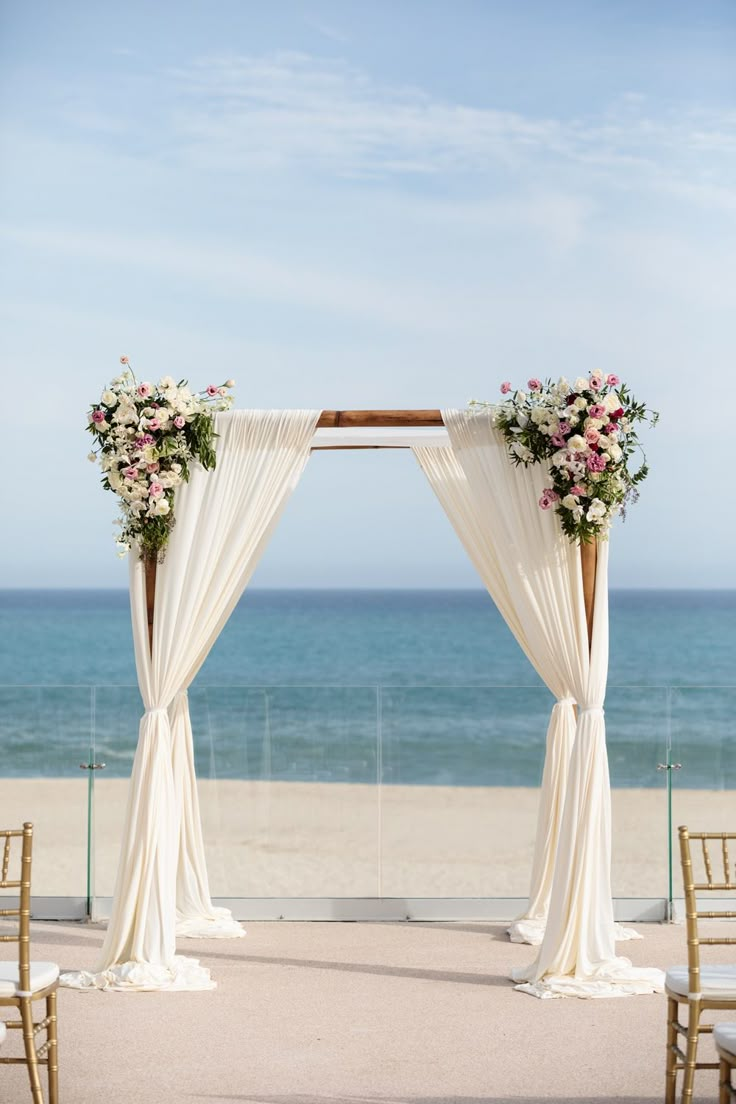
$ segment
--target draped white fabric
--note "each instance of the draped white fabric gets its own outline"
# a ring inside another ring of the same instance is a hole
[[[418,458],[490,592],[529,658],[558,700],[551,717],[529,912],[530,919],[547,919],[538,959],[515,978],[523,990],[538,995],[610,996],[661,989],[661,971],[634,969],[626,959],[616,957],[610,879],[610,798],[603,709],[608,662],[607,543],[599,545],[593,637],[589,651],[579,549],[563,535],[553,511],[542,511],[537,503],[549,476],[543,466],[513,467],[502,435],[493,427],[492,412],[443,411],[454,458],[438,449],[430,456],[416,449]],[[571,754],[572,700],[580,705]]]
[[[209,973],[194,961],[174,955],[178,918],[180,934],[243,935],[227,911],[212,908],[207,880],[194,773],[190,722],[185,693],[243,592],[308,459],[319,411],[237,411],[216,415],[216,469],[209,473],[196,466],[189,482],[177,490],[176,522],[164,562],[157,571],[152,657],[148,645],[144,564],[131,555],[131,602],[137,674],[145,708],[133,770],[112,913],[96,974],[64,975],[65,985],[131,989],[212,989]]]

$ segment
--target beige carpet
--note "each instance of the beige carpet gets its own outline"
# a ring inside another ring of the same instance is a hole
[[[131,994],[60,991],[61,1104],[145,1104],[239,1102],[254,1104],[499,1104],[504,1101],[527,1104],[541,1100],[650,1104],[663,1100],[665,998],[656,995],[592,1001],[570,999],[542,1001],[514,992],[506,977],[511,966],[529,961],[532,949],[508,943],[500,924],[251,923],[244,941],[182,941],[179,951],[204,960],[219,983],[212,993]],[[64,923],[35,923],[34,958],[56,960],[66,969],[92,966],[101,940],[100,928]],[[664,967],[684,958],[685,937],[683,927],[641,925],[645,940],[618,946],[638,964]],[[30,1100],[23,1067],[0,1067],[0,1102],[26,1104]],[[715,1071],[699,1073],[697,1102],[717,1100]]]

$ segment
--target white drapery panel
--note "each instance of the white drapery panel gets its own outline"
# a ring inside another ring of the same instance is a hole
[[[459,472],[448,457],[433,460],[417,449],[417,455],[433,486],[441,486],[440,498],[489,590],[504,615],[509,603],[516,619],[509,622],[527,655],[559,701],[551,717],[529,913],[548,914],[544,937],[536,963],[517,977],[523,988],[538,995],[618,995],[628,992],[649,992],[662,986],[661,971],[637,970],[614,953],[615,934],[610,884],[610,799],[603,710],[608,662],[607,544],[600,545],[596,586],[596,610],[591,647],[589,652],[579,549],[564,536],[553,511],[542,511],[537,503],[550,478],[543,465],[513,467],[502,435],[494,428],[492,412],[448,411],[442,412]],[[579,708],[573,748],[569,755],[571,701],[577,701]],[[478,534],[492,551],[482,557]]]
[[[574,703],[570,665],[565,658],[576,651],[576,640],[566,639],[554,596],[555,579],[560,573],[558,563],[565,565],[568,579],[579,569],[579,555],[560,534],[559,527],[537,505],[545,480],[540,467],[512,468],[503,443],[492,428],[487,416],[472,415],[471,427],[491,434],[487,447],[492,449],[491,498],[480,501],[471,488],[461,460],[462,452],[449,448],[413,448],[417,459],[489,593],[531,664],[557,699],[550,716],[528,908],[524,916],[509,927],[512,940],[523,942],[540,942],[547,913],[569,761],[575,735]],[[525,579],[541,578],[539,600],[531,587],[518,586],[516,549],[525,545],[528,538],[536,543],[521,553],[526,557]],[[466,413],[446,411],[444,415],[453,444],[461,435],[458,426],[465,426]],[[525,523],[527,499],[541,517],[532,514],[535,524],[529,533]]]
[[[180,930],[187,934],[243,934],[225,910],[214,910],[210,901],[198,808],[186,691],[238,601],[307,462],[319,411],[237,411],[215,415],[217,467],[210,473],[197,466],[176,495],[176,521],[165,559],[157,571],[152,657],[148,645],[144,564],[131,554],[131,603],[137,674],[145,708],[132,775],[111,919],[96,974],[65,975],[65,984],[130,989],[198,989],[214,987],[208,972],[195,961],[174,955],[178,905]]]

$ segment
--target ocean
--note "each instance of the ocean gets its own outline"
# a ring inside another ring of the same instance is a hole
[[[244,596],[190,690],[197,770],[202,777],[416,784],[530,786],[540,783],[550,696],[519,649],[486,593],[473,590],[251,590]],[[610,593],[610,662],[606,714],[610,766],[613,786],[662,786],[667,762],[681,762],[676,782],[689,788],[736,789],[736,591],[621,590]],[[79,776],[79,764],[91,756],[106,763],[107,777],[129,774],[142,704],[136,687],[127,592],[110,590],[0,590],[0,776]]]

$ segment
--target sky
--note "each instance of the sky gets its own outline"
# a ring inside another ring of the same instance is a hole
[[[733,400],[736,302],[736,9],[732,3],[450,0],[133,2],[6,0],[0,11],[0,346],[7,473],[0,492],[4,521],[0,555],[0,587],[126,586],[128,573],[112,542],[115,503],[87,458],[86,411],[127,355],[140,378],[186,377],[196,389],[234,377],[237,407],[348,408],[463,407],[470,398],[495,399],[501,381],[613,371],[663,417],[644,437],[652,473],[625,524],[617,522],[611,538],[611,585],[638,587],[732,587],[734,559],[733,430],[722,408]],[[410,452],[339,452],[314,455],[253,580],[259,586],[478,586],[477,578]]]

